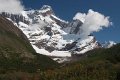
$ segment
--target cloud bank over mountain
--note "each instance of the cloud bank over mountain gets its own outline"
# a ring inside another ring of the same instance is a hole
[[[106,27],[106,28],[110,26],[110,25],[113,23],[109,21],[109,17],[107,17],[102,14],[98,12],[96,12],[91,9],[90,9],[87,14],[83,13],[80,13],[80,12],[76,14],[74,18],[73,17],[74,20],[77,19],[82,21],[83,23],[82,27],[81,25],[82,32],[81,36],[82,34],[82,37],[85,37],[94,32],[98,32],[102,29],[104,28],[102,27]]]
[[[20,12],[24,10],[24,8],[22,4],[21,5],[21,0],[0,0],[0,12],[6,12],[14,14],[19,14]]]

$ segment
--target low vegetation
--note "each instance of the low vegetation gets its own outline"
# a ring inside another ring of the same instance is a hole
[[[41,79],[46,80],[120,80],[120,44],[118,44],[108,49],[98,49],[90,51],[86,53],[87,57],[79,61],[68,64],[65,64],[67,65],[59,69],[57,69],[53,71],[50,70],[45,72],[44,74],[45,75],[41,77]]]
[[[17,30],[18,32],[14,32],[13,26],[14,28],[15,26],[14,25],[6,23],[7,20],[6,19],[2,20],[4,18],[0,18],[0,76],[0,80],[120,80],[120,44],[118,44],[108,49],[97,49],[90,51],[86,53],[85,54],[86,57],[82,58],[76,62],[68,63],[63,66],[63,64],[59,64],[55,62],[48,57],[35,53],[34,49],[33,49],[28,41],[25,37],[24,35],[18,34],[22,32],[19,32],[21,30]],[[8,28],[10,27],[11,29]]]
[[[25,72],[35,72],[39,69],[43,71],[47,69],[52,69],[56,67],[57,67],[58,63],[54,61],[48,57],[43,55],[37,54],[33,48],[32,47],[25,35],[23,34],[21,30],[20,30],[9,21],[6,19],[2,17],[0,17],[0,74],[5,74],[10,71],[15,71],[20,72],[18,71]]]
[[[37,71],[32,73],[27,72],[23,72],[17,71],[19,72],[13,71],[15,72],[9,72],[3,75],[3,74],[0,75],[1,79],[6,80],[14,80],[12,79],[17,80],[120,80],[120,44],[117,44],[117,45],[111,48],[107,49],[98,49],[91,51],[90,50],[87,54],[86,52],[87,57],[79,61],[71,63],[66,64],[65,66],[54,69],[49,69],[44,71],[38,70]]]

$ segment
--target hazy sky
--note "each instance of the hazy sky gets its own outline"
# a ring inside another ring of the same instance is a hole
[[[98,41],[102,42],[111,40],[113,41],[120,42],[120,18],[119,20],[120,16],[120,0],[21,0],[23,5],[27,8],[25,9],[39,9],[44,5],[50,5],[53,9],[56,15],[63,19],[68,21],[72,21],[73,18],[77,12],[86,13],[87,13],[89,9],[91,9],[100,13],[104,14],[106,16],[110,16],[110,21],[114,22],[113,23],[113,25],[108,28],[105,28],[99,32],[95,32],[94,34],[96,37]]]

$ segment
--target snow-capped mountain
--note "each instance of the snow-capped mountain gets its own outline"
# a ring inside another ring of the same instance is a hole
[[[109,42],[102,43],[102,47],[107,48],[109,48],[117,44],[113,41],[109,41]]]
[[[46,5],[45,5],[39,10],[34,10],[24,11],[20,13],[22,14],[14,14],[4,13],[6,12],[1,13],[1,16],[7,17],[10,20],[21,29],[28,38],[31,44],[36,51],[38,53],[54,57],[71,57],[71,54],[82,54],[90,50],[101,47],[101,46],[97,41],[93,35],[89,35],[85,38],[83,38],[80,36],[81,32],[82,32],[80,28],[83,23],[82,21],[78,20],[77,19],[70,22],[63,20],[56,16],[54,12],[50,6]],[[60,58],[64,61],[66,59]],[[56,58],[53,59],[56,60]]]

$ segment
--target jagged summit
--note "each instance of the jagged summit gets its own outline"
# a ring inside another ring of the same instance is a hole
[[[48,9],[52,10],[52,7],[48,5],[43,5],[41,9],[42,10]]]
[[[50,15],[54,15],[54,12],[51,6],[47,5],[43,5],[43,7],[38,11],[41,13],[45,16]]]

